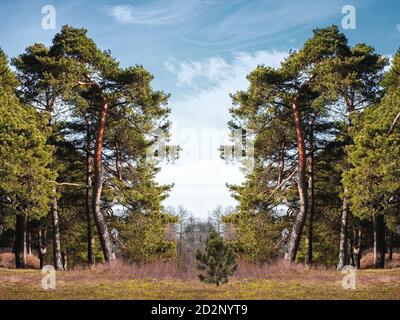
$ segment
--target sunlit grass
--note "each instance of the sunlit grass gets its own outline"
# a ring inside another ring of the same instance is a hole
[[[42,273],[37,270],[14,270],[0,269],[0,299],[7,299],[289,299],[400,299],[400,270],[363,270],[357,272],[357,290],[344,290],[341,285],[343,274],[330,270],[306,270],[293,274],[281,275],[273,274],[269,277],[261,278],[234,278],[226,285],[219,287],[204,284],[194,279],[185,280],[179,279],[136,278],[125,275],[116,275],[111,272],[101,272],[94,270],[88,270],[57,272],[57,288],[53,290],[44,290],[41,286]]]

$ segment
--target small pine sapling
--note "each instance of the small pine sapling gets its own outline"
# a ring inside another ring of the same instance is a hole
[[[228,277],[233,275],[237,268],[237,265],[235,255],[231,247],[225,243],[225,242],[215,231],[211,231],[206,243],[206,252],[202,253],[199,249],[196,253],[196,258],[198,263],[197,268],[202,271],[206,271],[205,274],[199,274],[199,279],[203,282],[218,285],[228,283]]]

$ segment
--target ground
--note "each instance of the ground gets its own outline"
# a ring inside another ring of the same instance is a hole
[[[400,269],[372,270],[365,270],[357,271],[355,290],[346,290],[342,288],[342,280],[345,275],[333,270],[312,270],[305,268],[265,270],[265,273],[253,273],[248,279],[241,276],[234,278],[227,284],[220,287],[203,284],[194,277],[190,279],[169,278],[164,276],[160,278],[147,278],[137,273],[130,274],[125,270],[114,271],[102,269],[57,272],[56,290],[44,290],[41,285],[42,273],[38,270],[22,270],[0,269],[0,299],[6,300],[13,299],[157,299],[281,299],[400,299]]]

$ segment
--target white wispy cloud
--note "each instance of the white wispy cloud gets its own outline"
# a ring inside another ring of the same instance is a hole
[[[198,13],[202,7],[206,5],[206,2],[199,0],[176,0],[168,1],[157,0],[153,1],[149,1],[141,5],[121,4],[108,7],[106,9],[107,14],[114,18],[116,22],[124,24],[160,25],[166,25],[183,21]]]
[[[225,60],[220,57],[213,57],[204,62],[196,61],[187,61],[179,62],[174,59],[169,60],[164,64],[167,69],[168,70],[176,75],[177,79],[179,85],[192,85],[194,79],[202,77],[211,81],[217,81],[225,79],[229,75],[230,71],[229,66]]]
[[[297,40],[304,32],[327,23],[340,25],[343,17],[341,10],[344,5],[349,5],[348,0],[325,1],[305,0],[256,0],[250,1],[230,0],[231,7],[223,17],[217,16],[201,28],[194,30],[184,36],[181,40],[206,48],[211,51],[220,52],[243,50],[250,47],[274,41],[281,41],[286,45],[290,46],[292,42]],[[357,13],[367,6],[380,0],[354,0],[350,3],[355,6]],[[215,5],[221,10],[227,4],[224,0]]]
[[[169,183],[174,182],[175,186],[165,204],[174,206],[183,205],[197,216],[206,216],[208,211],[218,205],[228,206],[235,205],[235,201],[230,195],[225,183],[240,183],[245,180],[237,165],[226,165],[219,155],[218,147],[229,142],[228,136],[227,123],[230,119],[229,109],[231,105],[231,99],[229,94],[248,87],[246,76],[260,64],[278,67],[288,53],[275,51],[259,51],[254,53],[239,52],[232,55],[231,59],[225,59],[219,56],[215,56],[199,61],[192,60],[182,61],[171,59],[165,63],[165,67],[174,74],[178,83],[185,89],[185,93],[171,98],[173,128],[172,133],[172,143],[180,145],[183,149],[180,158],[175,166],[163,166],[157,180],[162,183]]]
[[[258,65],[263,64],[269,65],[274,67],[278,67],[280,63],[287,53],[274,51],[259,51],[253,54],[241,52],[232,53],[233,61],[229,62],[225,59],[218,56],[212,57],[203,61],[178,61],[172,58],[163,64],[167,70],[173,73],[176,76],[178,85],[199,88],[197,82],[204,82],[205,79],[208,84],[212,84],[216,86],[211,90],[231,84],[233,88],[236,83],[238,87],[246,81],[246,75]],[[210,92],[209,87],[205,92]]]

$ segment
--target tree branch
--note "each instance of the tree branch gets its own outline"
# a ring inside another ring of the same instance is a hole
[[[388,135],[391,135],[393,132],[397,123],[400,119],[400,111],[396,116],[390,127],[389,132],[388,130]]]
[[[72,186],[86,188],[88,187],[84,184],[75,183],[65,182],[61,182],[61,183],[54,181],[45,181],[49,183],[56,184],[58,186]]]

